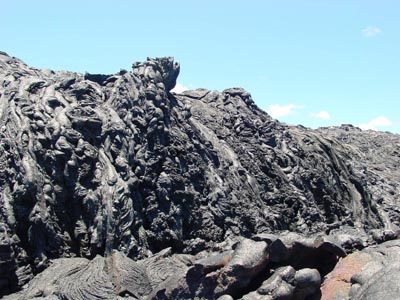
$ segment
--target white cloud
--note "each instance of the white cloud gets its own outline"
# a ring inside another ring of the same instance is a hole
[[[329,119],[332,117],[330,115],[327,111],[323,110],[317,113],[312,113],[311,116],[315,118],[328,120]]]
[[[365,123],[357,125],[357,127],[361,128],[363,130],[378,130],[379,127],[388,127],[394,124],[387,118],[383,116],[378,116],[380,117],[375,118],[367,123]]]
[[[178,94],[179,94],[189,89],[183,85],[179,83],[176,83],[175,87],[170,91]]]
[[[296,109],[301,108],[303,107],[301,106],[290,104],[286,105],[272,104],[271,106],[270,104],[266,110],[269,115],[274,118],[278,118],[290,115],[294,113]]]
[[[373,26],[368,26],[363,29],[362,30],[362,34],[363,36],[368,38],[376,36],[380,34],[381,33],[381,29],[377,27]]]

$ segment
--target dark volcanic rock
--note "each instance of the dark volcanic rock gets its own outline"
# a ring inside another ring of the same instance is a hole
[[[400,259],[400,240],[388,241],[379,245],[367,248],[360,252],[355,252],[351,254],[338,263],[334,270],[328,275],[326,280],[322,287],[322,300],[335,300],[346,299],[357,300],[390,299],[400,299],[400,267],[399,263]]]
[[[291,266],[281,267],[271,272],[273,263],[270,259],[272,249],[267,242],[248,239],[242,239],[239,243],[234,245],[235,250],[226,248],[224,252],[208,253],[206,257],[197,260],[195,256],[180,254],[172,254],[170,248],[143,260],[134,261],[127,257],[122,252],[115,251],[108,257],[97,256],[91,260],[83,258],[62,258],[54,260],[48,268],[37,276],[20,292],[6,297],[7,300],[40,299],[113,299],[117,297],[132,299],[222,299],[233,296],[238,298],[261,278],[272,273],[256,290],[243,296],[243,300],[252,299],[297,299],[295,300],[308,299],[313,296],[318,296],[321,279],[319,271],[315,269],[303,268],[296,270]],[[290,253],[287,258],[293,261],[298,253]],[[271,298],[264,298],[266,295],[272,295]]]
[[[343,125],[340,127],[321,128],[317,130],[325,135],[337,139],[343,146],[343,148],[348,157],[347,163],[350,165],[361,181],[368,189],[374,201],[373,201],[382,216],[386,226],[391,229],[396,228],[400,225],[400,174],[399,170],[400,166],[400,135],[387,132],[379,132],[370,130],[366,131],[362,131],[358,128],[350,125]]]
[[[97,256],[91,260],[83,258],[63,258],[54,260],[51,265],[44,271],[35,277],[23,291],[4,299],[80,299],[84,300],[97,299],[115,299],[119,295],[131,297],[135,299],[142,299],[146,297],[163,282],[187,269],[183,259],[179,255],[170,256],[167,250],[156,255],[138,262],[132,261],[123,254],[115,251],[108,257]]]
[[[311,269],[323,275],[330,271],[339,257],[347,251],[395,238],[399,218],[398,199],[398,152],[398,135],[375,140],[380,144],[388,143],[384,154],[396,165],[384,168],[375,150],[362,150],[368,138],[358,139],[355,134],[348,135],[357,142],[346,144],[343,129],[314,131],[301,127],[292,127],[277,122],[256,106],[249,93],[237,87],[218,92],[205,90],[187,91],[179,95],[171,93],[179,72],[179,65],[170,58],[149,59],[142,63],[135,63],[131,72],[123,70],[116,74],[83,74],[34,69],[1,51],[0,63],[0,295],[15,291],[30,281],[26,296],[53,299],[76,299],[94,297],[166,298],[205,297],[241,297],[258,289],[272,273],[287,283],[292,297],[307,298],[315,295],[316,276]],[[294,279],[304,272],[310,276],[310,285],[302,287],[271,270],[288,265],[295,269]],[[148,268],[155,263],[154,256],[161,261],[158,268],[170,270],[156,276]],[[157,253],[169,247],[175,253],[183,253],[178,260]],[[314,237],[302,237],[294,234],[270,235],[289,230]],[[41,288],[43,280],[51,280],[51,286],[45,291]],[[331,233],[331,237],[315,238],[316,233]],[[78,286],[77,281],[85,279],[87,286]],[[94,294],[90,291],[98,284],[102,286]],[[373,232],[374,242],[365,232]]]

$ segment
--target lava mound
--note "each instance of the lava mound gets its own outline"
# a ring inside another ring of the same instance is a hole
[[[85,74],[37,69],[28,66],[20,60],[0,51],[0,296],[12,293],[6,299],[148,299],[317,299],[328,296],[342,267],[332,275],[328,275],[341,257],[357,252],[375,262],[367,275],[362,269],[355,270],[343,293],[357,299],[383,299],[385,294],[373,287],[378,275],[392,282],[398,279],[399,267],[378,259],[370,247],[398,247],[395,241],[400,223],[399,192],[400,136],[388,133],[364,132],[350,125],[313,130],[300,126],[290,126],[274,120],[254,103],[250,94],[241,88],[230,88],[221,92],[199,89],[178,94],[171,92],[176,83],[180,67],[172,58],[158,58],[132,64],[132,71],[122,70],[115,74]]]

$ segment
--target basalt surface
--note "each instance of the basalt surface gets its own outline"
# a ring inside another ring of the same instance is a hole
[[[123,70],[111,75],[42,70],[30,67],[18,59],[0,52],[0,296],[23,289],[7,298],[14,299],[172,299],[317,299],[321,297],[320,284],[340,258],[351,252],[398,237],[400,140],[398,134],[363,132],[351,126],[314,130],[282,124],[257,107],[248,93],[238,87],[219,92],[202,89],[176,94],[171,92],[179,73],[179,65],[170,58],[159,58],[133,64],[131,71]],[[353,294],[369,293],[367,287],[358,282]],[[394,272],[380,272],[386,277]]]
[[[350,125],[343,125],[339,127],[329,127],[317,129],[324,135],[334,138],[340,142],[344,148],[345,152],[350,154],[350,158],[348,162],[361,180],[368,188],[387,227],[391,227],[391,223],[400,227],[400,171],[400,136],[387,132],[379,132],[371,130],[365,131]]]

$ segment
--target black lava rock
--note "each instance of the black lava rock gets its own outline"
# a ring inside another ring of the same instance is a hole
[[[244,297],[261,286],[271,286],[267,276],[274,274],[283,284],[273,283],[291,297],[315,297],[319,274],[327,274],[342,254],[373,243],[395,238],[400,212],[398,205],[399,179],[399,136],[387,133],[363,133],[354,128],[333,128],[314,130],[282,124],[257,107],[248,92],[236,87],[219,92],[202,89],[178,94],[171,93],[179,73],[179,65],[170,58],[157,58],[134,64],[131,72],[123,71],[111,75],[56,72],[31,68],[18,59],[0,52],[0,296],[17,290],[30,281],[30,287],[14,297],[34,297],[50,299],[86,299],[122,297],[160,299]],[[277,268],[290,265],[297,270],[286,280]],[[330,234],[338,243],[316,236]],[[359,234],[367,237],[358,244],[354,242]],[[301,236],[281,233],[286,231],[301,232]],[[86,285],[78,288],[77,283],[85,279]],[[114,266],[123,260],[121,269]],[[49,289],[42,285],[50,280]],[[161,254],[168,248],[172,254]],[[367,238],[370,230],[374,238]]]

